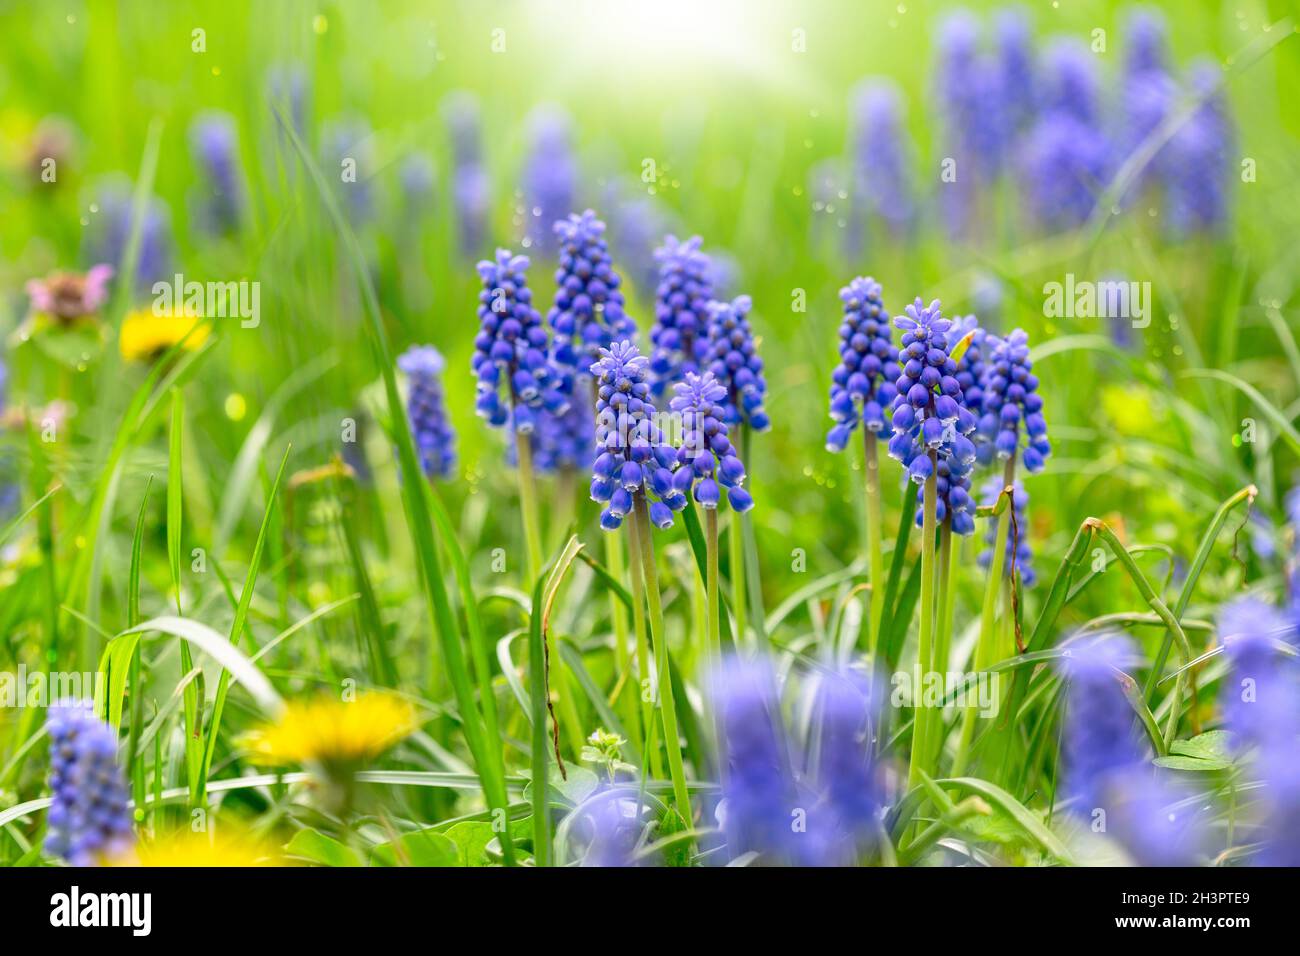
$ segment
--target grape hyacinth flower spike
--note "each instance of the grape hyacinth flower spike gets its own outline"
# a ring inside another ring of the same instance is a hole
[[[553,225],[559,244],[559,267],[556,272],[557,293],[548,315],[548,323],[554,331],[554,363],[567,375],[582,376],[610,344],[633,339],[637,333],[635,323],[625,312],[621,278],[613,267],[604,234],[605,225],[591,209],[581,214],[571,214]]]
[[[869,646],[874,649],[884,608],[882,510],[877,441],[885,429],[896,394],[896,381],[901,374],[897,348],[893,343],[890,317],[883,306],[880,284],[868,277],[856,277],[840,291],[844,315],[839,331],[839,363],[832,374],[830,394],[830,416],[835,423],[826,435],[826,448],[833,452],[843,451],[860,422],[863,427],[864,453],[864,486],[868,560],[872,582],[869,635]]]
[[[1047,438],[1047,426],[1042,411],[1043,403],[1038,391],[1038,378],[1032,374],[1027,333],[1017,328],[1007,338],[994,342],[982,388],[980,437],[991,444],[991,453],[1008,464],[1008,477],[1012,474],[1017,456],[1030,474],[1041,471],[1052,450]],[[991,457],[987,449],[983,454],[986,461]]]
[[[895,384],[901,372],[898,362],[898,349],[893,343],[889,316],[883,305],[880,285],[871,278],[857,277],[840,291],[844,315],[839,331],[839,363],[832,374],[830,397],[830,416],[836,423],[827,434],[826,448],[834,452],[843,451],[860,421],[870,442],[887,428],[886,418],[897,393]]]
[[[692,818],[680,745],[673,690],[667,667],[668,657],[651,525],[663,529],[673,525],[673,512],[686,508],[687,498],[672,482],[677,453],[658,427],[648,377],[648,361],[631,341],[621,341],[599,350],[600,359],[589,367],[596,386],[596,456],[590,498],[605,505],[601,518],[601,527],[613,532],[629,517],[630,543],[634,567],[632,576],[634,600],[646,603],[658,670],[659,710],[677,811],[685,821]],[[644,666],[648,660],[645,618],[637,616],[638,663]],[[653,719],[643,708],[643,718]]]
[[[752,329],[748,317],[753,304],[750,297],[742,294],[728,303],[718,302],[711,303],[708,331],[710,345],[708,370],[727,388],[726,420],[729,425],[742,425],[759,432],[770,428],[770,420],[764,408],[766,384],[763,374],[763,363],[757,352]]]
[[[891,420],[894,434],[889,443],[889,454],[906,466],[911,480],[922,486],[934,474],[937,458],[947,458],[953,474],[959,477],[966,475],[975,459],[975,447],[968,437],[975,429],[976,418],[965,405],[956,363],[950,357],[949,331],[953,322],[942,317],[938,299],[926,307],[919,296],[894,323],[903,332],[899,355],[902,371],[897,381]]]
[[[1013,550],[1012,537],[1008,536],[1005,542],[1004,573],[1008,578],[1011,573],[1012,561],[1014,553],[1014,566],[1022,585],[1027,588],[1032,587],[1036,581],[1036,574],[1032,566],[1033,552],[1028,540],[1027,527],[1027,514],[1028,494],[1019,480],[1013,482],[1013,489],[1011,505],[1015,516],[1016,543]],[[983,503],[992,507],[1005,489],[999,477],[993,476],[985,483],[982,490]],[[989,524],[985,538],[986,547],[978,556],[978,564],[987,570],[992,563],[992,550],[996,536],[996,524]]]
[[[920,635],[917,667],[922,672],[932,672],[945,644],[942,633],[936,655],[935,616],[945,617],[938,601],[935,545],[941,478],[947,495],[944,515],[964,513],[970,501],[952,489],[962,487],[975,460],[975,447],[967,436],[975,429],[976,419],[963,403],[963,394],[957,378],[957,365],[949,352],[957,340],[950,341],[952,322],[942,316],[938,299],[925,306],[919,296],[894,323],[902,332],[899,360],[902,368],[893,405],[892,423],[894,434],[889,443],[890,455],[905,465],[910,479],[922,487],[922,542]],[[923,705],[916,713],[908,785],[919,785],[933,743],[927,737],[934,709]],[[956,523],[949,521],[944,524],[956,531]]]
[[[684,434],[683,443],[676,453],[679,466],[672,478],[674,488],[683,494],[693,490],[693,497],[704,509],[716,509],[724,489],[728,503],[736,512],[744,512],[753,507],[753,500],[743,487],[745,468],[728,436],[728,427],[724,421],[726,390],[709,371],[701,375],[687,373],[686,380],[675,385],[676,397],[670,401],[670,408],[681,415]]]
[[[520,492],[530,580],[540,571],[542,556],[541,536],[532,463],[532,437],[538,413],[563,414],[570,402],[562,387],[562,379],[547,357],[548,338],[525,278],[529,260],[499,248],[495,260],[480,261],[477,268],[483,283],[478,310],[481,327],[476,339],[472,367],[477,379],[476,411],[494,427],[512,424],[517,454]],[[502,402],[503,391],[508,402]]]
[[[427,345],[411,347],[397,359],[398,369],[408,377],[407,417],[425,475],[431,478],[446,478],[451,476],[456,464],[455,437],[446,409],[442,377],[446,362],[436,348]]]
[[[96,718],[88,702],[64,701],[50,707],[46,727],[50,738],[51,786],[53,798],[48,817],[49,829],[45,844],[46,852],[63,858],[74,866],[95,865],[126,853],[134,843],[125,782],[116,762],[117,740],[108,724]]]
[[[718,383],[710,371],[701,375],[687,373],[685,382],[678,383],[670,407],[682,417],[683,441],[677,452],[678,468],[673,477],[673,488],[683,494],[690,492],[705,511],[705,602],[707,647],[713,660],[720,659],[718,508],[723,488],[728,503],[735,512],[744,513],[753,507],[753,499],[743,487],[745,468],[728,434],[728,427],[723,419],[726,388]]]
[[[650,361],[655,397],[662,397],[673,383],[681,382],[686,374],[698,372],[708,353],[709,341],[706,334],[713,288],[710,276],[710,258],[701,251],[701,238],[697,235],[682,242],[669,233],[654,254],[659,269],[656,293],[655,323],[649,334],[653,348]]]
[[[665,439],[654,419],[656,413],[651,398],[647,372],[649,360],[628,340],[600,350],[600,359],[589,367],[596,384],[596,442],[598,453],[593,468],[591,499],[604,504],[600,525],[606,530],[616,530],[633,511],[637,495],[647,500],[650,521],[661,529],[673,526],[673,514],[686,506],[686,495],[674,485],[673,470],[677,462],[677,452]]]

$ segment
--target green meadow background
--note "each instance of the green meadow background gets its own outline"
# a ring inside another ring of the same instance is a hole
[[[772,432],[754,438],[748,463],[766,609],[776,608],[810,581],[841,572],[860,554],[860,452],[834,456],[823,449],[842,285],[857,274],[878,278],[891,313],[920,295],[959,315],[974,311],[981,286],[999,284],[1003,304],[988,326],[1029,332],[1055,452],[1043,475],[1028,477],[1030,535],[1040,579],[1050,577],[1084,518],[1104,517],[1127,543],[1153,546],[1141,559],[1153,580],[1180,580],[1216,507],[1240,487],[1257,485],[1249,526],[1237,510],[1205,569],[1190,613],[1201,618],[1245,586],[1276,589],[1283,496],[1300,465],[1297,281],[1300,276],[1300,51],[1290,2],[1163,3],[1177,66],[1206,55],[1224,65],[1236,136],[1234,163],[1251,160],[1255,181],[1232,180],[1229,228],[1223,238],[1173,238],[1143,206],[1061,236],[1010,228],[1020,189],[1007,180],[990,197],[991,219],[977,242],[949,240],[936,200],[943,143],[932,92],[935,25],[954,5],[941,3],[377,2],[0,3],[0,329],[11,409],[66,397],[76,409],[56,442],[37,449],[13,428],[2,439],[25,508],[56,479],[63,487],[42,520],[27,521],[0,550],[0,669],[43,658],[63,669],[94,669],[106,638],[125,627],[133,529],[148,485],[139,594],[143,617],[166,612],[172,601],[166,537],[169,403],[161,399],[128,416],[147,369],[118,359],[115,327],[129,301],[115,299],[103,348],[67,365],[14,336],[28,310],[23,282],[56,269],[82,268],[96,181],[119,172],[169,203],[178,270],[188,279],[261,282],[261,326],[217,322],[214,347],[185,372],[184,553],[205,547],[221,574],[182,574],[185,613],[225,633],[234,613],[222,581],[242,582],[278,462],[291,444],[285,476],[330,462],[346,417],[370,421],[384,406],[355,276],[338,233],[274,119],[266,82],[275,67],[300,67],[308,80],[306,146],[318,152],[323,123],[353,113],[373,127],[358,174],[373,186],[378,215],[358,233],[394,350],[431,342],[447,356],[446,392],[460,450],[460,476],[440,485],[496,637],[521,626],[523,542],[502,437],[475,418],[470,367],[479,281],[472,264],[500,246],[519,250],[527,204],[519,191],[531,110],[552,103],[572,117],[580,203],[603,215],[610,195],[652,201],[679,236],[697,234],[736,266],[731,293],[749,293],[768,375]],[[906,244],[873,232],[860,256],[848,256],[841,240],[850,199],[818,206],[810,176],[816,163],[849,155],[849,93],[869,76],[887,76],[901,87],[917,158],[910,175],[925,198],[918,234]],[[400,501],[392,447],[373,426],[365,439],[375,481],[346,494],[347,515],[368,565],[403,687],[432,704],[445,692]],[[355,588],[333,484],[296,489],[278,508],[249,620],[255,644]],[[191,120],[209,108],[234,114],[252,212],[237,238],[213,241],[196,230],[186,198],[199,180],[187,137]],[[355,678],[374,685],[353,607],[312,622],[265,665],[286,697]],[[445,98],[462,90],[478,98],[492,194],[489,242],[469,253],[456,247]],[[1150,282],[1153,322],[1119,346],[1106,319],[1045,316],[1043,286],[1066,277]],[[1127,4],[1062,0],[1029,7],[1037,39],[1105,31],[1105,110],[1115,116]],[[0,712],[0,807],[40,795],[45,768],[31,715]],[[560,629],[588,649],[597,681],[609,681],[611,664],[593,637],[606,631],[607,598],[583,571],[559,608]],[[1104,613],[1146,609],[1131,581],[1105,575],[1066,609],[1059,631]],[[37,124],[55,114],[70,122],[76,138],[52,185],[31,175],[28,150]],[[687,614],[693,570],[681,525],[656,539],[665,559],[670,616]],[[465,750],[447,723],[433,720],[430,746],[402,752],[398,766],[464,770]],[[405,203],[397,171],[410,152],[427,153],[436,169],[433,208],[421,214]],[[974,565],[983,523],[958,583],[956,647],[970,647],[984,584]],[[800,601],[773,640],[788,647],[815,643],[826,622]],[[107,463],[124,431],[120,478],[113,485],[100,535],[85,524]],[[457,812],[450,794],[393,792],[410,819],[437,819]],[[653,296],[611,236],[643,338],[653,318]],[[175,654],[161,651],[150,672],[148,700],[165,701],[177,677]],[[543,314],[551,299],[553,264],[536,255],[529,279]],[[577,533],[599,555],[596,505],[580,499]],[[885,464],[887,540],[900,515],[896,468]],[[253,722],[252,705],[233,694],[222,736]],[[0,836],[0,861],[20,859],[32,826]],[[238,773],[241,757],[223,742],[213,777]],[[165,753],[169,786],[185,782],[175,751]],[[543,479],[544,514],[559,511],[551,479]],[[1023,598],[1029,621],[1040,607],[1042,584]],[[505,548],[507,571],[493,572],[492,549]],[[967,4],[984,17],[1001,5]],[[244,813],[267,810],[251,795]]]

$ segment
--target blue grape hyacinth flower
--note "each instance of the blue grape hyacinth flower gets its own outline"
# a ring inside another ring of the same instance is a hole
[[[635,322],[626,314],[620,276],[613,267],[605,236],[605,225],[590,209],[556,222],[554,228],[559,244],[559,267],[555,274],[557,289],[554,302],[548,314],[548,323],[554,332],[553,361],[565,374],[581,378],[610,344],[632,339],[636,334]]]
[[[659,267],[655,307],[655,322],[650,331],[651,346],[650,367],[656,399],[662,397],[671,385],[683,381],[687,373],[698,373],[708,353],[707,325],[713,290],[710,274],[711,260],[701,249],[702,239],[697,235],[682,242],[670,233],[653,255]]]
[[[372,129],[364,119],[355,115],[336,118],[327,124],[322,135],[322,155],[324,168],[337,184],[352,225],[359,226],[369,223],[375,216],[376,209],[372,179],[377,166],[374,154]]]
[[[577,176],[577,166],[572,147],[571,122],[566,112],[556,107],[544,106],[534,111],[529,120],[530,145],[522,182],[525,205],[525,244],[539,249],[549,255],[555,251],[558,238],[553,224],[571,213],[574,206]]]
[[[794,782],[784,759],[785,737],[775,674],[766,662],[732,657],[724,661],[712,676],[712,696],[720,732],[721,757],[727,769],[723,776],[723,800],[718,812],[732,858],[747,852],[765,853],[783,861],[798,862],[808,859],[813,849],[807,833],[797,833],[792,825],[792,814],[799,805]]]
[[[1127,39],[1124,66],[1125,73],[1131,75],[1149,72],[1166,72],[1168,68],[1168,49],[1167,26],[1164,16],[1159,10],[1149,7],[1138,7],[1131,10],[1125,22],[1124,35]]]
[[[717,380],[726,387],[725,420],[730,425],[743,425],[760,432],[770,428],[770,420],[764,407],[767,388],[763,372],[763,362],[757,352],[755,340],[748,317],[752,304],[750,296],[741,295],[728,302],[712,302],[709,310],[708,337],[709,341],[708,368]]]
[[[649,504],[649,521],[661,529],[673,526],[673,512],[682,510],[687,504],[686,496],[673,484],[673,470],[677,463],[677,452],[665,438],[657,423],[648,380],[648,359],[628,340],[600,350],[600,359],[589,367],[596,384],[595,436],[597,451],[590,490],[592,500],[605,504],[600,521],[603,530],[616,530],[635,505],[635,495],[644,494]]]
[[[189,129],[192,155],[202,175],[202,185],[198,190],[194,201],[196,218],[201,229],[211,234],[227,234],[237,232],[242,222],[245,204],[245,189],[240,169],[238,136],[233,115],[213,110],[196,118]]]
[[[532,295],[526,280],[529,259],[499,248],[495,260],[482,260],[476,267],[484,284],[479,297],[478,316],[481,329],[476,337],[472,367],[477,379],[476,411],[494,427],[501,427],[511,420],[516,433],[529,434],[534,430],[537,411],[544,409],[554,414],[562,413],[569,404],[562,380],[547,356],[548,338],[539,313],[532,305]],[[503,391],[508,401],[501,401]]]
[[[1008,337],[994,342],[982,391],[982,414],[979,424],[980,436],[991,444],[991,453],[1004,462],[1019,455],[1028,473],[1040,472],[1051,452],[1041,396],[1038,392],[1038,379],[1032,372],[1027,333],[1017,328]]]
[[[1198,856],[1205,836],[1194,809],[1179,805],[1182,794],[1148,761],[1148,750],[1139,743],[1137,719],[1126,698],[1122,682],[1132,680],[1125,671],[1138,659],[1126,639],[1108,634],[1071,646],[1070,655],[1061,664],[1067,687],[1063,757],[1066,786],[1074,813],[1098,832],[1114,837],[1140,866],[1190,865]]]
[[[677,451],[678,467],[672,478],[673,487],[682,494],[691,492],[695,500],[706,509],[717,508],[723,491],[731,508],[740,513],[753,508],[753,499],[744,488],[745,468],[728,436],[728,427],[724,419],[727,391],[709,371],[701,375],[687,372],[685,380],[675,386],[676,394],[669,407],[680,415],[683,429],[682,443]]]
[[[456,219],[458,243],[461,254],[473,255],[482,247],[488,236],[488,219],[491,201],[491,185],[483,158],[481,119],[477,100],[466,91],[449,95],[443,106],[451,140],[452,164],[452,196]]]
[[[447,478],[453,473],[456,464],[455,435],[446,410],[442,376],[446,362],[436,348],[427,345],[411,347],[398,358],[397,366],[408,378],[407,417],[425,475],[432,478]]]
[[[999,77],[999,87],[1003,96],[1002,108],[1004,113],[1008,134],[1013,136],[1023,131],[1036,113],[1039,96],[1039,80],[1030,21],[1022,7],[1010,7],[998,11],[994,19],[995,42]]]
[[[1255,598],[1244,597],[1228,604],[1220,614],[1219,631],[1232,666],[1231,679],[1223,689],[1228,695],[1224,708],[1226,724],[1234,734],[1241,755],[1254,751],[1256,771],[1264,783],[1261,845],[1258,862],[1268,866],[1300,866],[1300,667],[1280,649],[1294,643],[1297,623],[1289,616]]]
[[[873,79],[863,83],[854,91],[851,107],[853,123],[852,137],[853,201],[850,240],[850,250],[861,249],[867,214],[875,215],[884,223],[892,236],[903,236],[912,224],[915,210],[909,171],[913,166],[913,146],[902,115],[902,97],[896,86],[885,80]]]
[[[134,217],[134,187],[125,177],[113,175],[96,184],[93,199],[98,208],[86,233],[85,259],[93,263],[107,263],[113,266],[116,275],[122,276],[127,244],[132,230]],[[169,206],[158,197],[149,197],[141,221],[134,282],[134,288],[141,293],[147,292],[155,282],[173,280],[175,253]]]
[[[883,698],[875,682],[853,670],[824,674],[816,691],[815,710],[820,720],[817,778],[821,800],[811,812],[810,830],[826,836],[823,847],[818,848],[823,863],[849,865],[877,843],[884,797],[874,753],[875,736],[880,725],[880,708]],[[829,826],[821,826],[822,816],[827,814]]]
[[[1012,572],[1013,561],[1022,585],[1028,589],[1036,583],[1036,574],[1032,565],[1033,551],[1028,539],[1027,513],[1028,495],[1021,482],[1017,480],[1013,483],[1012,502],[1016,542],[1013,548],[1013,536],[1009,529],[1005,542],[1004,575],[1009,578]],[[994,506],[1005,487],[1000,477],[994,476],[986,481],[982,489],[983,505]],[[990,522],[985,537],[985,547],[978,556],[978,564],[986,569],[990,566],[996,534],[996,522]]]
[[[903,332],[899,354],[902,371],[897,381],[891,421],[894,433],[889,442],[889,454],[905,465],[912,481],[921,486],[933,475],[938,460],[946,461],[949,479],[962,479],[968,474],[975,460],[975,447],[969,438],[976,425],[975,416],[964,406],[964,397],[957,379],[957,366],[949,354],[951,321],[942,317],[938,299],[926,307],[919,296],[894,323]]]
[[[829,451],[843,451],[860,421],[874,441],[888,427],[887,416],[896,396],[896,382],[901,373],[897,348],[893,343],[890,316],[884,309],[880,285],[871,278],[857,277],[840,291],[844,314],[839,331],[839,363],[833,372],[830,393],[830,416],[836,423],[828,432],[825,445]]]
[[[109,725],[95,717],[90,702],[64,701],[50,707],[47,719],[47,731],[50,740],[51,788],[53,800],[49,810],[45,852],[61,857],[74,866],[91,866],[125,853],[134,844],[125,781],[116,761],[117,741]]]
[[[1211,232],[1226,225],[1234,133],[1226,102],[1221,91],[1222,71],[1215,63],[1202,61],[1194,66],[1189,74],[1189,95],[1200,104],[1174,134],[1167,146],[1170,161],[1165,165],[1163,179],[1168,210],[1168,228],[1177,235]]]

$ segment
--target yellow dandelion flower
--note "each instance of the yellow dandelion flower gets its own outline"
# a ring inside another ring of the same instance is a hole
[[[110,861],[108,865],[122,867],[258,867],[284,865],[277,850],[242,832],[229,832],[227,827],[215,833],[196,833],[188,831],[177,831],[140,844],[126,855]]]
[[[327,765],[359,763],[379,755],[413,731],[418,725],[414,707],[405,700],[388,693],[360,694],[354,702],[347,702],[328,697],[290,702],[278,720],[246,734],[242,741],[254,762],[277,765],[318,762]]]
[[[202,317],[189,310],[165,311],[157,315],[151,307],[133,311],[123,321],[120,336],[120,350],[123,357],[130,361],[152,361],[183,340],[183,347],[188,350],[197,350],[206,340],[210,333],[210,327],[204,323]]]

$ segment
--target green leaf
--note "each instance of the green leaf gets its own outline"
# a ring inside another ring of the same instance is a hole
[[[487,848],[499,835],[491,822],[483,820],[473,820],[456,823],[442,833],[457,846],[458,858],[457,867],[483,867],[493,865],[495,861],[488,857]],[[510,828],[511,841],[515,843],[529,839],[531,832],[531,817],[523,817],[511,821]]]
[[[1230,769],[1232,765],[1231,761],[1218,758],[1201,758],[1174,754],[1154,758],[1153,763],[1157,766],[1169,769],[1200,772],[1209,772]]]
[[[298,831],[284,848],[288,855],[301,858],[329,867],[358,867],[364,865],[364,861],[351,849],[338,841],[315,830],[309,828]]]
[[[172,388],[172,397],[169,447],[167,497],[167,545],[172,584],[175,591],[177,614],[181,614],[180,589],[180,565],[181,537],[183,516],[182,511],[182,450],[183,394],[179,388]]]
[[[978,778],[961,777],[937,780],[938,785],[946,787],[957,787],[980,795],[1003,810],[1031,838],[1059,860],[1068,865],[1074,865],[1073,856],[1067,848],[1040,818],[1000,787]]]
[[[405,834],[396,843],[390,842],[376,845],[371,852],[376,863],[383,866],[445,867],[456,867],[462,865],[460,851],[456,843],[443,834],[435,832],[430,828]]]
[[[1200,734],[1189,740],[1175,741],[1170,748],[1170,753],[1208,759],[1232,760],[1232,734],[1223,730],[1215,730]]]

